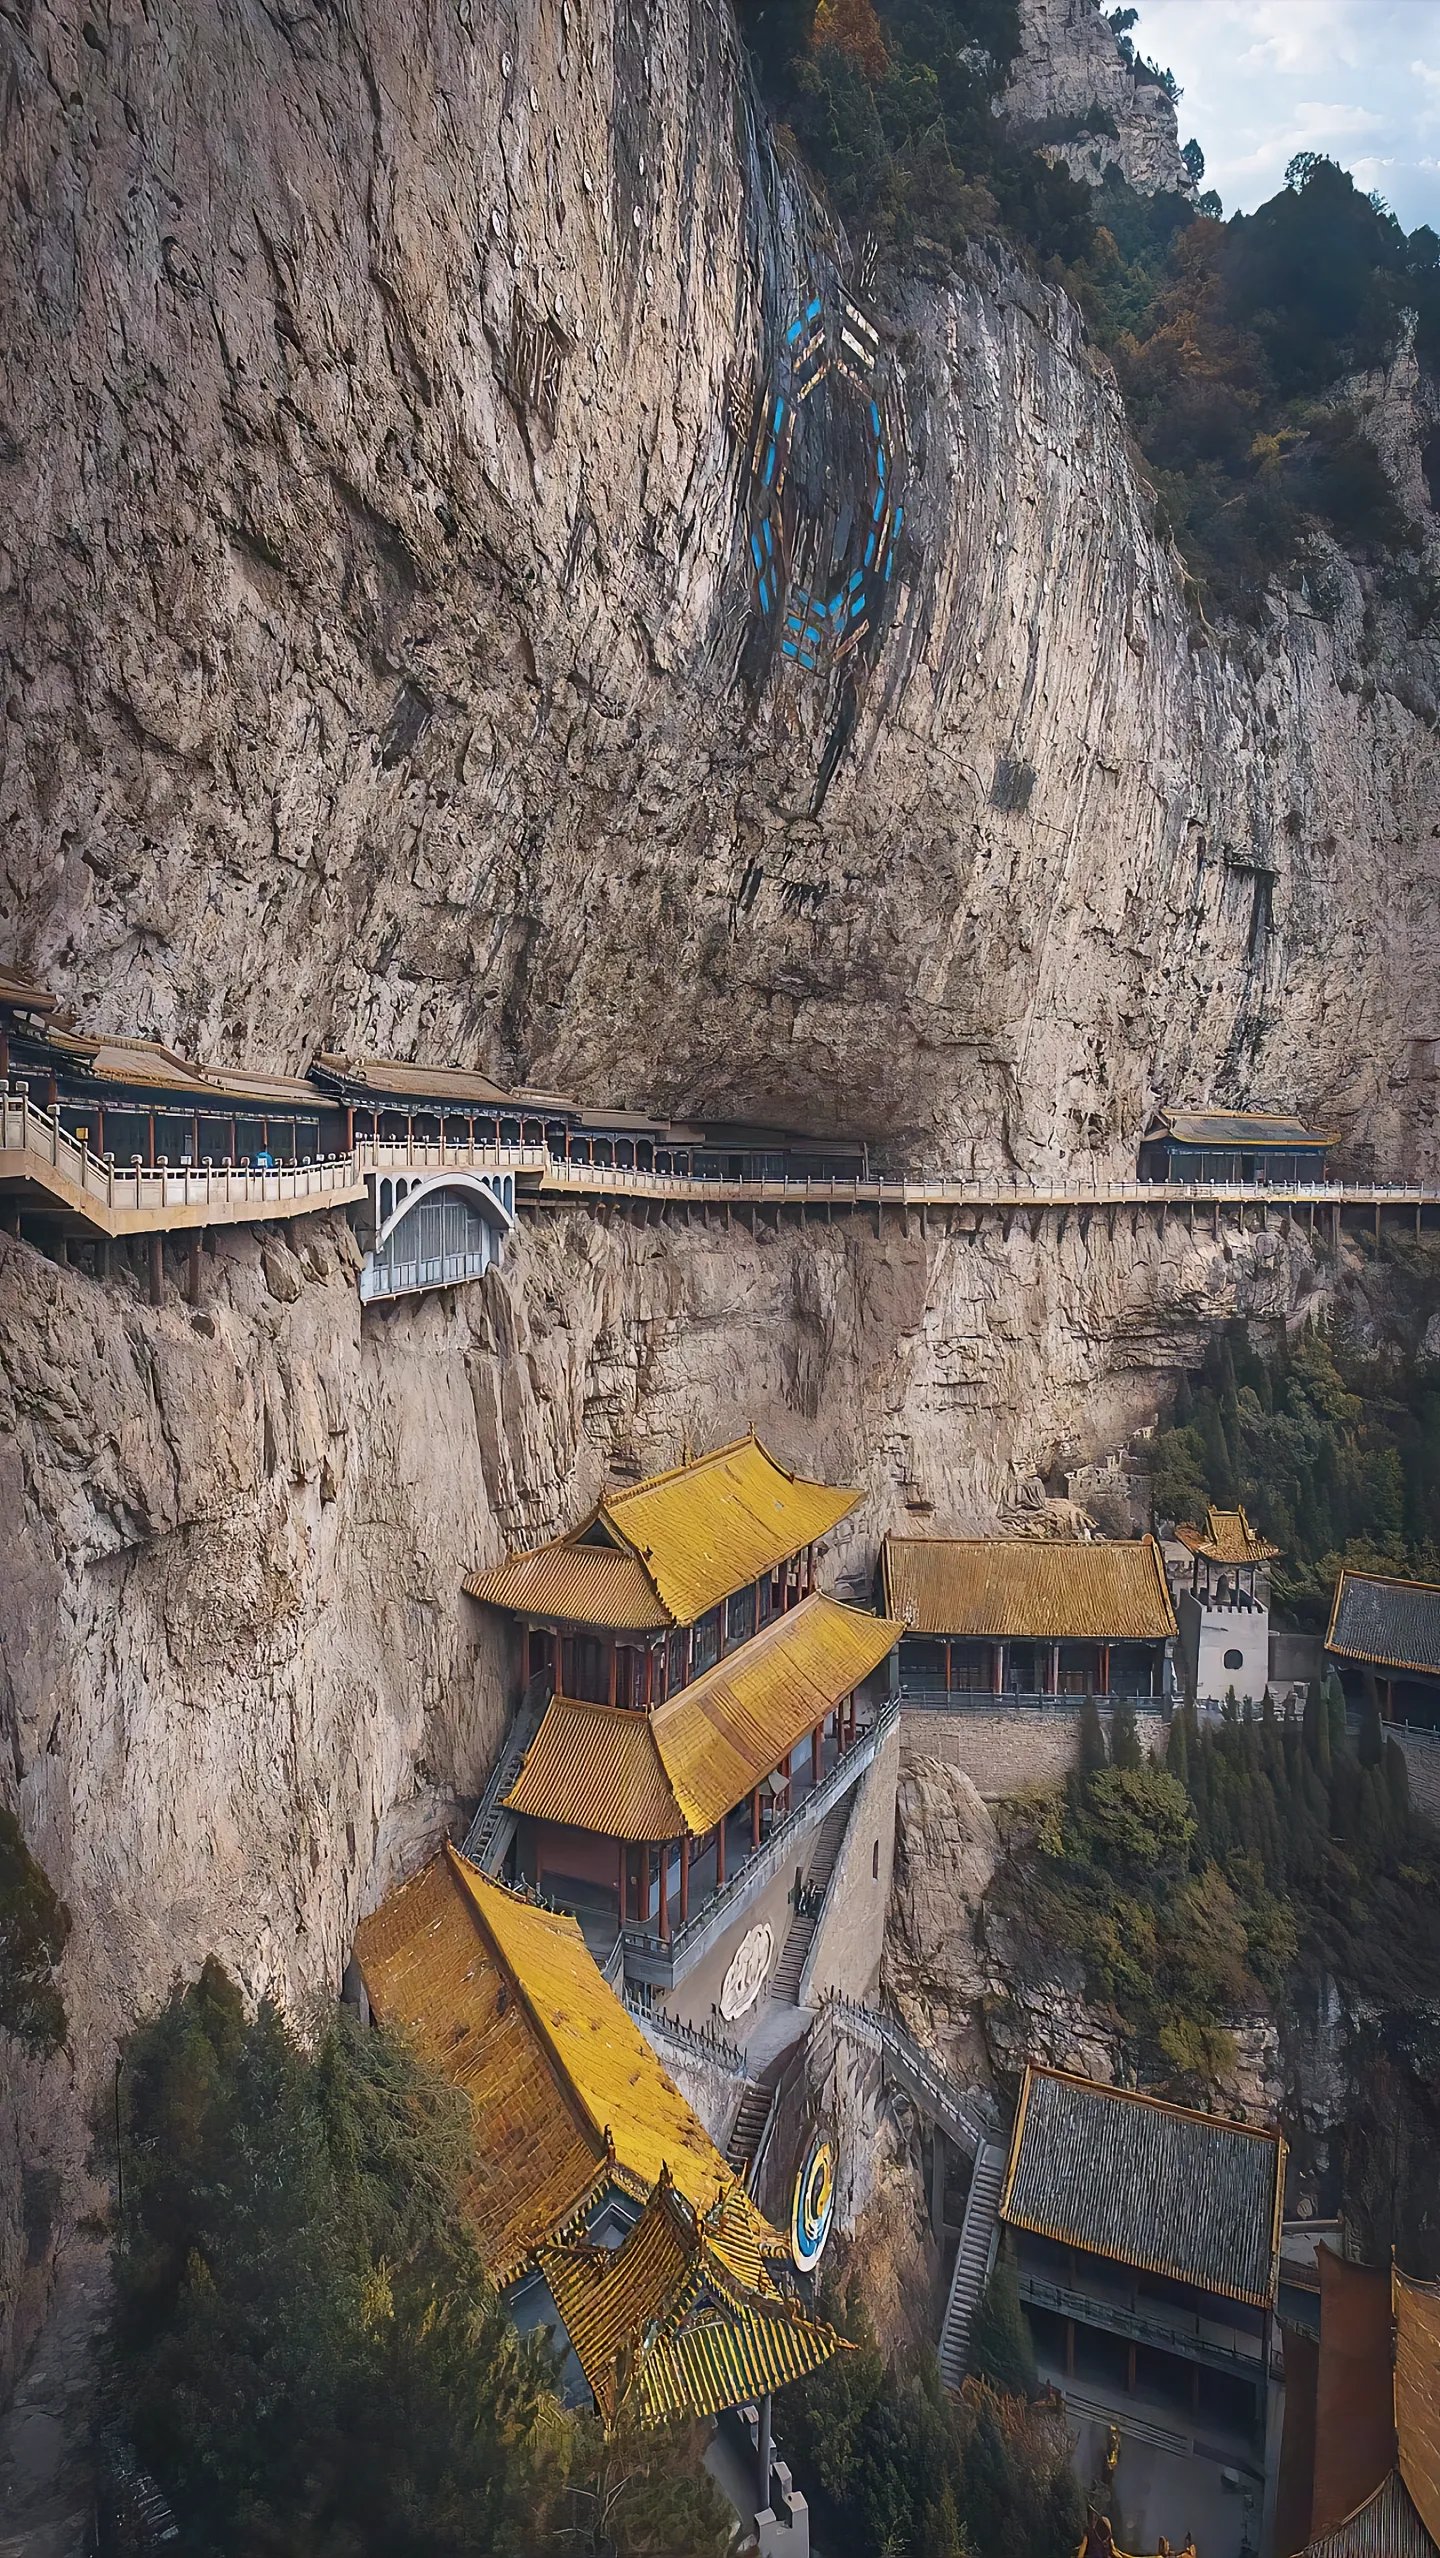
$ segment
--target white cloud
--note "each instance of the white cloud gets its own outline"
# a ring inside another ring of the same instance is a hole
[[[1182,137],[1194,132],[1206,154],[1208,179],[1231,210],[1250,210],[1283,185],[1285,165],[1297,150],[1319,149],[1354,169],[1360,183],[1380,186],[1406,225],[1440,220],[1440,184],[1433,164],[1435,128],[1440,119],[1440,0],[1140,0],[1136,41],[1149,56],[1171,66],[1185,91],[1180,109]]]

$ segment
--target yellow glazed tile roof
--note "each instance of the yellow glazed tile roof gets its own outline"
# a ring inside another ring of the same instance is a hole
[[[815,1592],[652,1712],[656,1743],[673,1790],[694,1836],[703,1835],[759,1782],[891,1653],[902,1627]]]
[[[683,1834],[703,1837],[887,1657],[902,1629],[816,1592],[648,1714],[553,1697],[506,1801],[506,1808],[627,1839],[660,1841]]]
[[[356,1952],[373,2010],[382,2023],[407,2031],[424,2058],[469,2096],[476,2126],[476,2172],[469,2197],[477,2238],[492,2278],[502,2282],[517,2270],[537,2243],[584,2208],[605,2173],[604,2147],[588,2117],[551,2065],[509,1969],[462,1887],[454,1860],[446,1854],[398,1889],[357,1931]]]
[[[1123,1641],[1156,1641],[1176,1635],[1176,1624],[1160,1551],[1153,1536],[1132,1542],[1057,1543],[1040,1541],[910,1539],[891,1535],[883,1542],[882,1570],[887,1610],[908,1632],[963,1638]]]
[[[809,2318],[777,2288],[758,2259],[747,2277],[720,2245],[719,2210],[697,2216],[662,2175],[631,2233],[613,2250],[578,2241],[548,2249],[540,2261],[600,2413],[609,2424],[628,2401],[648,2422],[676,2412],[707,2416],[761,2396],[820,2366],[842,2342],[831,2328]]]
[[[1190,1551],[1219,1564],[1253,1564],[1277,1558],[1281,1550],[1259,1536],[1252,1527],[1243,1508],[1224,1510],[1210,1505],[1205,1529],[1183,1524],[1176,1526],[1176,1538]]]
[[[506,2282],[541,2244],[572,2225],[594,2196],[612,2181],[639,2199],[667,2167],[679,2191],[702,2212],[737,2181],[622,2004],[604,1983],[574,1919],[541,1909],[491,1882],[449,1847],[357,1931],[356,1954],[376,2016],[409,2031],[426,2057],[469,2095],[475,2115],[477,2178],[472,2200],[479,2240],[493,2280]],[[741,2196],[754,2244],[764,2253],[783,2255],[784,2241]]]
[[[752,1435],[636,1484],[607,1492],[570,1536],[471,1577],[464,1586],[479,1599],[524,1613],[615,1627],[640,1628],[691,1624],[715,1605],[826,1535],[861,1499],[859,1491],[828,1487],[791,1473],[774,1460]],[[577,1554],[606,1554],[606,1540],[643,1575],[644,1592],[635,1574],[576,1561]],[[598,1613],[579,1607],[582,1597],[598,1602]]]
[[[552,1697],[506,1801],[505,1808],[623,1840],[658,1842],[678,1838],[686,1825],[666,1775],[649,1718],[642,1712],[558,1696]]]
[[[462,1586],[475,1599],[527,1616],[620,1631],[645,1631],[668,1627],[673,1620],[660,1601],[643,1564],[634,1554],[611,1547],[560,1543],[516,1555],[498,1567],[470,1575]]]
[[[1408,2281],[1397,2269],[1392,2279],[1395,2320],[1395,2419],[1400,2471],[1405,2486],[1432,2540],[1440,2544],[1440,2288]]]

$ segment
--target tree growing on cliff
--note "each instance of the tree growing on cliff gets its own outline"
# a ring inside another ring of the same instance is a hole
[[[0,2029],[41,2055],[61,2047],[68,2031],[65,2009],[55,1976],[70,1930],[69,1912],[28,1847],[14,1814],[0,1805]]]
[[[971,2358],[973,2367],[1003,2393],[1033,2398],[1038,2388],[1038,2374],[1033,2344],[1021,2301],[1015,2264],[1009,2245],[1002,2243],[974,2315],[971,2334]]]

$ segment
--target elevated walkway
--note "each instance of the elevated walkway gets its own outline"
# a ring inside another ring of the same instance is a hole
[[[983,2147],[1002,2139],[998,2112],[983,2091],[965,2088],[938,2067],[893,2016],[832,1993],[821,2002],[821,2011],[849,2041],[880,2055],[886,2083],[900,2086],[921,2113],[967,2155],[975,2158]]]
[[[1217,1238],[1224,1223],[1298,1222],[1335,1248],[1346,1226],[1380,1235],[1384,1218],[1416,1233],[1440,1226],[1440,1186],[1315,1183],[1185,1184],[1068,1176],[1026,1185],[1000,1179],[728,1178],[579,1163],[556,1156],[547,1145],[361,1140],[347,1153],[307,1162],[123,1165],[65,1133],[57,1108],[42,1112],[21,1092],[0,1093],[0,1213],[16,1232],[22,1216],[51,1233],[96,1243],[163,1236],[222,1226],[257,1225],[335,1209],[362,1209],[371,1242],[359,1290],[366,1301],[479,1278],[497,1257],[517,1211],[583,1204],[657,1216],[740,1218],[755,1232],[794,1220],[872,1217],[879,1233],[888,1214],[906,1232],[973,1232],[994,1218],[1006,1239],[1019,1222],[1037,1239],[1044,1221],[1075,1222],[1086,1239],[1097,1216],[1113,1235],[1121,1218],[1207,1222]]]

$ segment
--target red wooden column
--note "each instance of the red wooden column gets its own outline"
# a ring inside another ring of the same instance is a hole
[[[752,1828],[752,1846],[758,1850],[761,1839],[761,1805],[760,1790],[758,1786],[752,1791],[751,1804]]]
[[[682,1925],[688,1920],[689,1909],[690,1853],[691,1844],[689,1834],[682,1835],[680,1854],[680,1917]]]
[[[668,1943],[670,1935],[668,1896],[668,1843],[663,1842],[658,1846],[659,1922],[659,1935],[662,1943]]]

